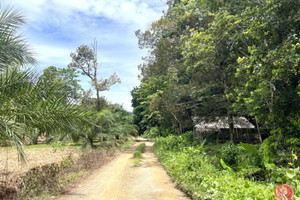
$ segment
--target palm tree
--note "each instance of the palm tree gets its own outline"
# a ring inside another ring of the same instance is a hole
[[[14,10],[12,6],[3,7],[0,3],[0,68],[6,65],[17,64],[24,65],[31,64],[35,64],[36,60],[33,58],[33,54],[30,49],[28,44],[21,34],[17,33],[19,28],[26,23],[25,18],[16,10]]]
[[[50,133],[55,133],[59,132],[61,136],[79,135],[79,127],[88,123],[84,115],[84,111],[78,105],[65,101],[65,97],[56,95],[57,85],[51,84],[53,85],[46,84],[42,81],[38,81],[35,75],[30,71],[21,71],[20,69],[13,67],[4,67],[0,74],[0,141],[8,145],[15,145],[24,159],[24,155],[22,146],[22,142],[26,136],[28,136],[30,131],[34,131],[36,129]]]
[[[121,107],[122,106],[116,105],[115,105],[113,109],[114,116],[115,118],[115,122],[114,127],[110,130],[111,134],[114,134],[116,138],[126,137],[133,136],[137,136],[138,134],[138,128],[137,126],[133,124],[133,115],[132,115]]]
[[[25,23],[23,16],[11,7],[2,7],[0,4],[0,144],[11,145],[15,145],[22,158],[24,159],[23,147],[22,143],[30,131],[44,131],[50,133],[55,133],[59,132],[62,136],[70,136],[79,135],[80,129],[75,129],[84,124],[89,124],[84,116],[84,111],[77,105],[73,103],[65,101],[66,97],[61,95],[57,95],[58,84],[50,84],[38,79],[36,75],[31,70],[21,70],[19,66],[30,64],[35,64],[36,60],[34,59],[27,43],[17,32],[18,28]]]

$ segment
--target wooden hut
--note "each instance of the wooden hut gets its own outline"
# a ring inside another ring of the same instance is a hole
[[[225,142],[229,140],[229,127],[228,118],[226,117],[216,117],[215,120],[209,121],[204,121],[206,120],[200,118],[194,117],[193,120],[195,125],[194,126],[195,134],[197,139],[203,140],[203,138],[208,138],[214,140],[218,142]],[[234,129],[235,129],[236,137],[236,141],[245,142],[249,142],[247,143],[254,141],[256,142],[258,138],[257,137],[255,126],[244,117],[233,117]]]

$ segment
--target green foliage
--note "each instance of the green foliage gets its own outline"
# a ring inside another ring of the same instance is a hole
[[[209,120],[218,117],[246,116],[256,120],[261,130],[270,131],[274,136],[268,145],[270,152],[286,150],[293,151],[300,151],[299,129],[300,124],[299,115],[300,106],[299,89],[300,67],[299,69],[300,28],[299,21],[300,5],[298,0],[242,1],[223,1],[191,0],[189,1],[167,1],[169,8],[164,16],[159,20],[152,23],[146,31],[136,31],[140,47],[149,49],[149,55],[139,67],[142,77],[141,86],[133,91],[133,104],[135,116],[135,123],[140,127],[140,134],[150,131],[151,127],[157,126],[161,130],[170,129],[170,133],[181,133],[192,129],[191,117],[199,116]],[[231,120],[228,120],[231,141],[234,142],[235,134]]]
[[[223,169],[230,171],[233,175],[234,173],[234,171],[227,165],[226,164],[223,160],[224,159],[220,159],[221,167],[222,165]]]
[[[33,54],[26,40],[22,36],[18,34],[20,28],[27,22],[21,13],[10,6],[4,6],[0,3],[0,71],[4,66],[11,65],[21,64],[20,65],[36,64],[36,60],[33,58]]]
[[[256,149],[254,145],[249,144],[245,143],[241,143],[242,148],[247,151],[249,152],[254,156],[258,156],[259,154],[258,150]]]
[[[81,86],[79,85],[78,74],[75,70],[62,68],[62,69],[57,68],[54,66],[50,66],[43,70],[43,74],[38,78],[46,84],[53,85],[53,84],[57,85],[57,91],[56,91],[58,95],[63,96],[65,95],[66,99],[66,102],[70,100],[75,102],[79,100],[80,94],[79,92],[82,90]]]
[[[128,140],[128,141],[124,143],[121,147],[122,152],[123,151],[129,147],[134,143],[134,140]]]
[[[291,158],[290,163],[284,167],[280,167],[272,163],[273,159],[270,150],[264,147],[270,145],[267,141],[259,147],[258,146],[244,143],[236,146],[230,143],[222,144],[217,144],[209,143],[205,146],[205,141],[200,144],[191,141],[187,134],[182,136],[171,136],[164,138],[155,138],[154,150],[156,154],[176,183],[180,187],[195,199],[272,199],[274,190],[276,186],[282,183],[290,184],[294,188],[296,196],[299,190],[299,166],[296,166],[298,158],[296,154],[288,155],[283,156]],[[224,159],[231,160],[230,153],[235,154],[234,165],[229,165]],[[263,191],[257,194],[256,190]]]
[[[91,111],[85,113],[86,117],[91,124],[82,127],[84,131],[79,133],[82,139],[83,144],[83,148],[86,147],[94,148],[95,147],[94,141],[97,140],[104,141],[102,140],[114,141],[117,139],[123,139],[132,136],[136,136],[138,131],[137,132],[137,127],[133,123],[133,116],[125,110],[119,105],[111,105],[110,108],[101,110],[100,112]]]
[[[246,42],[248,43],[248,53],[239,57],[238,61],[239,65],[235,76],[243,77],[243,83],[235,89],[237,96],[237,102],[235,105],[236,109],[243,107],[247,110],[250,115],[256,116],[259,121],[267,128],[274,130],[270,132],[278,139],[271,141],[274,145],[280,145],[280,148],[289,148],[291,150],[297,147],[297,144],[292,142],[294,138],[299,138],[299,124],[293,122],[298,121],[299,99],[298,91],[299,77],[299,32],[300,28],[299,23],[299,9],[300,5],[298,0],[286,1],[271,0],[264,5],[248,10],[244,15],[250,18],[255,16],[252,22],[246,28],[243,34]]]
[[[154,146],[155,152],[177,185],[185,191],[195,199],[270,199],[274,199],[274,188],[277,186],[273,183],[263,182],[257,182],[251,181],[235,172],[221,159],[220,163],[225,170],[220,170],[211,162],[212,156],[208,156],[204,151],[203,147],[204,143],[201,145],[193,145],[182,137],[178,136],[170,136],[166,138],[156,138]]]
[[[70,102],[66,102],[64,96],[60,96],[56,94],[56,84],[47,84],[45,85],[43,81],[38,81],[35,76],[31,71],[23,71],[17,68],[4,68],[0,73],[0,102],[1,106],[0,111],[0,137],[2,141],[7,143],[10,145],[15,145],[23,157],[24,159],[22,144],[26,137],[31,136],[36,137],[34,132],[38,133],[45,132],[54,135],[60,131],[61,137],[68,135],[78,135],[78,130],[82,130],[79,127],[84,124],[90,124],[84,117],[84,110],[79,106],[75,105]]]
[[[143,135],[144,137],[149,138],[154,138],[160,135],[159,133],[159,129],[157,127],[154,127],[150,128],[150,130],[146,130]]]
[[[133,109],[134,117],[134,123],[139,127],[140,131],[140,135],[151,128],[156,126],[160,126],[164,125],[165,126],[169,125],[168,121],[169,117],[165,117],[162,112],[158,111],[159,110],[157,107],[158,105],[161,109],[162,105],[159,99],[163,94],[162,88],[163,89],[167,83],[166,81],[166,77],[162,76],[158,76],[160,77],[155,77],[151,78],[148,82],[143,83],[140,88],[135,88],[132,92],[133,99],[132,102],[134,106],[134,111]]]
[[[142,157],[142,153],[144,153],[146,148],[146,144],[144,143],[143,143],[139,145],[135,150],[133,154],[134,160],[135,165],[136,165],[141,161]]]
[[[224,162],[230,166],[235,166],[238,162],[238,157],[237,157],[240,152],[240,149],[235,145],[231,143],[225,143],[227,144],[223,145],[220,151],[220,155]]]

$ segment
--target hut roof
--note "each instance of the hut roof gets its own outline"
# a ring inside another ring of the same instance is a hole
[[[208,121],[200,120],[196,118],[193,119],[196,123],[195,127],[197,131],[202,132],[212,132],[219,131],[222,129],[229,129],[228,117],[218,117],[213,121]],[[252,129],[256,127],[248,121],[245,117],[233,117],[234,124],[234,128],[239,129]]]

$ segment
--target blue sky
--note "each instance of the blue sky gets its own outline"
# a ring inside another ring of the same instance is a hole
[[[112,74],[116,72],[122,80],[121,84],[112,86],[110,90],[102,93],[110,102],[122,104],[126,110],[131,111],[131,99],[130,92],[134,86],[139,86],[139,81],[137,77],[139,72],[137,68],[138,64],[142,63],[141,57],[147,55],[147,52],[138,48],[138,41],[135,35],[135,31],[139,29],[143,30],[149,26],[151,22],[159,19],[162,15],[162,10],[166,9],[165,3],[161,0],[8,0],[3,2],[6,5],[12,5],[22,13],[27,19],[27,25],[24,26],[22,31],[34,51],[39,62],[38,71],[42,71],[45,68],[52,65],[61,68],[66,67],[71,60],[70,53],[75,51],[77,47],[83,44],[91,45],[95,37],[98,42],[98,61],[100,64],[100,77],[107,78]],[[81,77],[81,84],[84,89],[90,89],[89,78]]]

